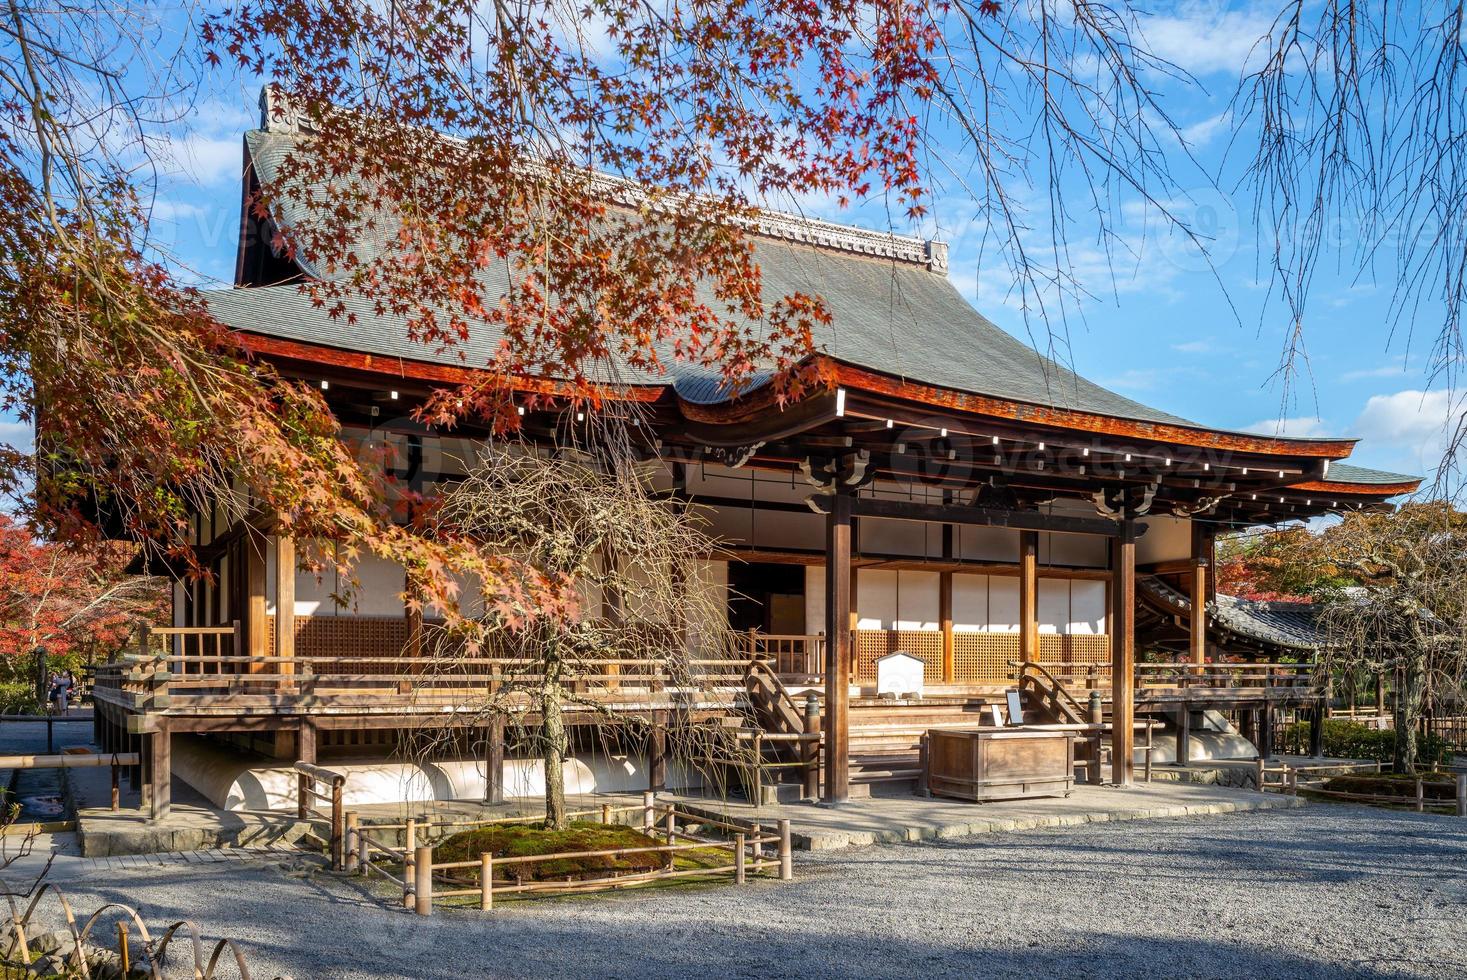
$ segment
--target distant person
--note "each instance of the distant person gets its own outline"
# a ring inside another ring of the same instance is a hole
[[[61,714],[67,710],[74,686],[74,680],[69,670],[64,670],[52,678],[49,694],[49,700],[52,708],[56,713]]]

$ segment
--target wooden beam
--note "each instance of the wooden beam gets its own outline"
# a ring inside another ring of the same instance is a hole
[[[1019,511],[965,506],[951,506],[859,496],[853,501],[852,513],[859,517],[897,519],[933,523],[947,523],[1114,537],[1118,535],[1118,523],[1107,519],[1048,515],[1035,511]]]
[[[849,685],[852,659],[851,602],[851,547],[852,495],[842,490],[833,495],[827,517],[826,551],[826,662],[824,727],[825,731],[825,803],[842,804],[849,798]]]
[[[296,559],[295,544],[293,537],[283,533],[276,536],[276,656],[288,660],[294,659]],[[280,665],[280,671],[284,674],[294,674],[294,663]]]
[[[149,784],[150,818],[156,822],[169,816],[171,804],[171,732],[166,722],[160,720],[157,728],[152,734],[145,736],[149,744]]]
[[[1118,786],[1130,786],[1134,778],[1134,697],[1135,557],[1134,519],[1127,518],[1119,523],[1120,534],[1112,548],[1112,691],[1112,782]]]
[[[1019,550],[1020,578],[1019,584],[1020,659],[1029,662],[1039,662],[1038,587],[1038,531],[1024,531],[1020,533]]]
[[[485,756],[486,766],[486,777],[484,799],[485,804],[497,805],[504,803],[504,775],[505,745],[504,718],[496,714],[489,726]]]

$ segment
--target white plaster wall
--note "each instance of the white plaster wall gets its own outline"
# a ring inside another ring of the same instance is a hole
[[[185,625],[187,614],[188,591],[183,583],[175,582],[172,586],[172,626],[181,627]]]
[[[914,570],[898,571],[897,581],[898,597],[895,628],[901,630],[941,630],[941,578],[939,573]]]
[[[1068,627],[1070,619],[1070,581],[1062,579],[1050,579],[1040,578],[1037,584],[1037,614],[1039,633],[1054,634],[1064,632]]]
[[[1142,564],[1186,559],[1191,557],[1191,523],[1189,519],[1165,516],[1143,518],[1140,523],[1148,529],[1138,538],[1136,548],[1137,562]]]
[[[1070,632],[1076,634],[1097,635],[1107,633],[1107,587],[1104,581],[1080,580],[1071,581],[1070,604]]]
[[[1018,632],[1020,619],[1019,582],[1018,577],[1006,576],[989,576],[989,630],[995,632]]]
[[[1019,532],[1010,529],[959,525],[955,529],[955,551],[962,560],[1010,562],[1017,562],[1019,555]]]
[[[808,634],[824,634],[826,629],[825,584],[825,567],[821,565],[807,565],[805,569],[805,594],[806,628]]]
[[[941,555],[941,526],[922,522],[871,518],[860,520],[858,533],[859,551],[864,554],[895,555],[919,557],[936,557]]]
[[[1106,539],[1098,536],[1045,532],[1040,535],[1039,559],[1042,564],[1075,567],[1104,568],[1108,565]]]
[[[989,588],[990,576],[955,573],[952,578],[953,598],[953,632],[983,632],[988,630],[989,618]]]
[[[857,585],[855,600],[858,629],[892,629],[898,615],[897,600],[897,588],[898,574],[895,570],[879,569],[858,569],[856,576]]]

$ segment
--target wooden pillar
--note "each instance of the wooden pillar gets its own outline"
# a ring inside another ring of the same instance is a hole
[[[1309,747],[1309,754],[1315,758],[1321,758],[1323,754],[1323,728],[1325,719],[1327,716],[1326,699],[1318,699],[1315,704],[1310,714]]]
[[[953,572],[944,570],[939,577],[939,613],[942,635],[942,682],[951,684],[955,682],[955,649],[953,629]],[[943,524],[941,528],[941,548],[943,561],[951,562],[954,558],[954,527],[950,524]],[[953,499],[951,490],[944,490],[942,503],[950,505]]]
[[[1027,662],[1039,662],[1038,593],[1038,531],[1021,531],[1019,554],[1020,573],[1019,594],[1020,659]]]
[[[939,583],[940,595],[940,616],[942,636],[942,675],[943,683],[955,683],[955,648],[953,626],[953,573],[947,571],[940,573]]]
[[[276,590],[275,655],[286,662],[294,658],[296,560],[295,541],[290,535],[282,533],[276,536]],[[281,663],[279,669],[281,674],[294,674],[295,667],[293,663]]]
[[[666,789],[666,712],[653,711],[649,736],[648,767],[648,789],[654,792],[660,792]]]
[[[311,721],[302,721],[297,733],[297,761],[313,764],[317,763],[317,745],[318,739],[316,726]]]
[[[826,764],[824,802],[835,804],[846,802],[849,795],[849,685],[852,661],[851,598],[851,523],[852,495],[839,487],[830,502],[826,538],[826,642],[824,736]]]
[[[1271,704],[1265,704],[1259,711],[1259,718],[1258,722],[1259,736],[1257,746],[1261,759],[1271,759],[1274,753],[1274,710]]]
[[[150,815],[152,820],[161,820],[169,815],[171,804],[171,733],[164,718],[157,719],[157,728],[148,738]]]
[[[1192,556],[1190,565],[1189,598],[1191,612],[1190,629],[1190,661],[1200,669],[1206,662],[1207,621],[1206,610],[1209,599],[1208,583],[1210,578],[1209,570],[1212,551],[1210,530],[1194,521],[1192,525]]]
[[[247,655],[256,658],[269,656],[268,625],[266,613],[266,570],[265,540],[256,532],[248,532],[242,541],[245,567],[244,588],[245,624]],[[254,662],[248,665],[248,672],[253,673],[264,670],[266,664]]]
[[[1135,523],[1130,517],[1120,521],[1120,533],[1115,540],[1112,556],[1112,751],[1112,782],[1118,786],[1130,786],[1134,779],[1134,640],[1135,614]]]
[[[1175,764],[1179,766],[1186,766],[1190,764],[1190,733],[1191,711],[1187,705],[1183,705],[1178,710],[1176,716],[1177,741],[1175,755]]]
[[[485,756],[486,766],[486,778],[484,800],[486,804],[498,805],[504,803],[504,767],[505,755],[504,732],[504,718],[496,716],[491,723],[488,730]]]
[[[1378,673],[1375,678],[1375,702],[1376,712],[1378,716],[1383,716],[1386,712],[1385,681],[1385,676],[1383,671]]]

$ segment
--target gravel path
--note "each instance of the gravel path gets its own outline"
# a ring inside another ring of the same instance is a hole
[[[289,975],[301,980],[350,978],[587,977],[623,978],[900,976],[905,977],[1362,977],[1467,975],[1467,820],[1318,805],[1303,809],[990,835],[970,839],[797,856],[795,883],[677,889],[508,905],[492,914],[444,910],[427,919],[378,906],[354,884],[275,864],[139,869],[102,881],[67,881],[66,892],[80,908],[91,910],[103,899],[135,904],[152,926],[191,916],[209,936],[229,935],[244,941],[254,977]]]

